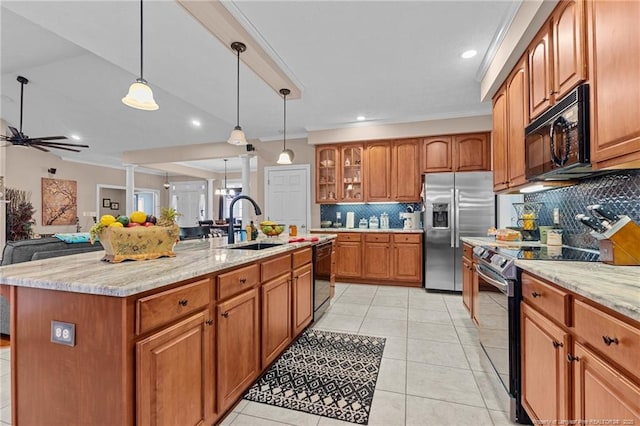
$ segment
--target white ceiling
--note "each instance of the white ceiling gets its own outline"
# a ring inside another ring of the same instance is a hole
[[[32,136],[79,134],[90,148],[78,154],[55,152],[67,159],[120,166],[122,153],[129,150],[224,142],[236,122],[236,59],[234,53],[206,30],[176,2],[147,0],[144,4],[144,76],[152,88],[160,110],[153,112],[134,110],[119,102],[139,73],[139,1],[6,1],[2,0],[0,9],[1,39],[1,117],[17,127],[19,120],[19,74],[26,77],[23,133]],[[490,114],[490,103],[480,103],[480,81],[484,57],[500,27],[507,23],[520,1],[235,1],[223,4],[302,90],[302,99],[287,102],[287,136],[304,137],[310,131],[353,126],[357,115],[364,115],[374,123],[393,123]],[[282,98],[242,63],[240,78],[240,123],[249,138],[257,141],[282,139]],[[458,54],[472,48],[480,52],[474,59],[462,60]],[[222,169],[222,161],[215,166],[198,163],[197,167]],[[195,129],[189,122],[196,117],[203,125]]]

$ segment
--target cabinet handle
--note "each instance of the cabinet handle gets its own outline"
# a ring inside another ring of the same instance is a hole
[[[563,343],[561,342],[555,341],[555,339],[552,343],[554,347],[554,348],[563,347]]]
[[[228,312],[225,312],[220,315],[223,316],[221,317],[228,318],[229,314]]]
[[[549,98],[546,97],[541,100],[545,101],[549,101]]]
[[[240,284],[245,284],[247,281],[247,279],[245,278],[240,278],[239,280]]]
[[[183,306],[183,307],[188,305],[188,300],[186,299],[182,299],[180,300],[179,300],[178,304],[182,306]]]
[[[542,295],[543,294],[538,293],[534,291],[534,292],[531,293],[532,297],[537,298],[537,297],[541,297]]]
[[[619,344],[619,340],[616,338],[612,338],[608,336],[603,336],[603,340],[606,345],[609,346],[613,343],[614,344]]]
[[[573,361],[579,361],[579,357],[571,355],[572,354],[567,354],[567,360],[570,364]]]
[[[209,319],[205,321],[207,325],[211,326],[211,324],[212,326],[214,321],[211,319]]]

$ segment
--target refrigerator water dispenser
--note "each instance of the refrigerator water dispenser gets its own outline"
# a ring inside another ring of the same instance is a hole
[[[432,219],[433,227],[441,229],[445,229],[449,228],[449,203],[433,203]]]

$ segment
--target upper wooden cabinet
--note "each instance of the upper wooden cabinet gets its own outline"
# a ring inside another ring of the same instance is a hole
[[[439,172],[451,172],[474,171],[491,170],[490,157],[489,133],[478,133],[474,134],[468,134],[430,137],[422,139],[422,171],[426,173]]]
[[[389,141],[379,141],[366,144],[366,150],[365,175],[366,182],[365,191],[365,199],[368,201],[391,201],[392,196],[391,191],[391,175],[392,171],[391,158],[391,145]]]
[[[411,202],[420,200],[421,182],[421,175],[419,167],[419,139],[403,139],[394,141],[392,148],[392,165],[391,188],[392,196],[395,201],[402,201]]]
[[[340,158],[341,180],[340,191],[337,198],[341,201],[354,201],[356,202],[363,201],[364,194],[363,187],[363,169],[364,149],[362,145],[356,144],[349,144],[340,146],[341,154]]]
[[[507,169],[508,165],[507,132],[508,127],[507,120],[507,102],[506,89],[502,88],[494,97],[493,102],[493,111],[492,115],[493,123],[492,142],[493,164],[493,180],[494,192],[498,192],[508,188],[508,173]]]
[[[562,0],[551,16],[534,39],[528,50],[529,74],[529,110],[531,118],[538,116],[566,94],[578,84],[586,79],[586,70],[584,58],[585,39],[583,1]]]
[[[339,169],[338,167],[340,163],[339,156],[339,148],[335,146],[323,146],[316,146],[316,203],[326,203],[337,202],[338,198],[338,183],[340,179]]]
[[[640,97],[640,11],[640,1],[596,1],[588,0],[586,4],[589,47],[589,60],[591,119],[591,156],[596,168],[637,167],[640,162]]]

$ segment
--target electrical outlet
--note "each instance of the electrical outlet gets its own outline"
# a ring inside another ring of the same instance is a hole
[[[61,344],[69,346],[75,346],[75,324],[57,321],[51,321],[51,342],[54,343]]]

